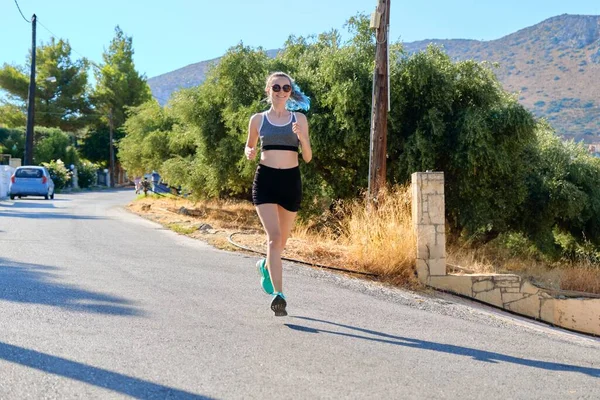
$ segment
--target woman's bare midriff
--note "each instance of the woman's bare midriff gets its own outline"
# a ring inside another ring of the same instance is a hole
[[[261,152],[260,164],[264,165],[268,167],[280,169],[284,169],[293,168],[299,165],[298,160],[298,153],[294,151],[282,150],[267,150]]]

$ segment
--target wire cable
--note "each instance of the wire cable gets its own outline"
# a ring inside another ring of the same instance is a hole
[[[335,267],[323,265],[319,264],[296,259],[283,257],[280,259],[284,260],[294,262],[326,269],[344,272],[374,277],[378,277],[379,275],[373,273],[367,272],[358,271]],[[233,236],[237,234],[243,234],[243,232],[234,232],[229,235],[228,240],[231,244],[239,248],[266,256],[267,255],[263,252],[252,249],[246,246],[240,244],[233,241]]]
[[[69,43],[69,45],[72,51],[77,54],[83,58],[91,65],[96,68],[100,70],[102,69],[100,66],[84,55],[78,51]],[[49,32],[52,36],[53,37],[58,40],[60,39],[58,35],[57,35],[44,25],[38,18],[37,21],[43,28]]]
[[[23,18],[27,23],[31,23],[31,21],[26,18],[22,12],[18,3],[17,0],[14,0],[17,7],[20,13]]]
[[[38,17],[37,21],[40,25],[50,33],[54,38],[58,39],[58,35],[57,35],[54,33],[48,28],[43,24],[42,23]]]

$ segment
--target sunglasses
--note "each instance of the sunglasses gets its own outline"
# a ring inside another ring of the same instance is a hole
[[[280,92],[283,88],[283,91],[287,93],[290,92],[291,92],[292,88],[291,85],[286,84],[282,86],[279,85],[279,84],[275,84],[271,86],[271,89],[275,92]]]

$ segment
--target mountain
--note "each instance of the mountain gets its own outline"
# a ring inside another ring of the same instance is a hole
[[[493,41],[455,40],[428,40],[404,44],[407,51],[412,52],[422,50],[430,43],[441,45],[452,58],[458,60],[473,59],[479,61],[497,62],[499,66],[494,71],[506,90],[518,93],[519,101],[537,116],[547,118],[560,135],[586,141],[596,141],[600,133],[600,104],[598,97],[600,90],[600,16],[561,15]]]
[[[153,95],[161,105],[165,105],[173,92],[183,88],[188,88],[200,85],[204,80],[210,66],[218,62],[219,58],[214,59],[197,63],[154,77],[148,79],[148,83]]]
[[[431,43],[442,46],[452,59],[459,60],[474,59],[498,64],[494,71],[506,90],[517,94],[520,102],[537,116],[547,118],[561,136],[589,142],[598,142],[600,135],[600,101],[597,97],[600,91],[600,16],[569,15],[565,13],[496,40],[484,41],[458,39],[448,40],[435,39],[404,43],[405,50],[410,54],[424,49]],[[215,59],[195,64],[149,79],[149,84],[155,97],[161,104],[165,104],[171,93],[179,88],[195,86],[203,82],[208,66],[220,59]],[[271,50],[269,55],[274,56],[278,50]]]
[[[207,73],[211,66],[219,62],[220,58],[216,58],[210,60],[198,62],[176,70],[154,77],[148,79],[148,83],[151,89],[153,95],[161,105],[165,105],[173,92],[183,88],[188,88],[200,85],[204,80]],[[275,57],[279,50],[267,50],[266,52],[269,57]]]

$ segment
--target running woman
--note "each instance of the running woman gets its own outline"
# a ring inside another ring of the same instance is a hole
[[[261,285],[264,291],[272,296],[271,308],[276,316],[287,316],[286,299],[283,293],[282,270],[281,256],[293,226],[302,198],[302,188],[298,154],[300,149],[304,161],[308,163],[312,157],[307,119],[304,114],[294,112],[299,109],[308,110],[309,100],[290,76],[282,72],[274,72],[267,77],[265,90],[267,101],[271,106],[269,110],[254,115],[250,118],[245,154],[248,160],[253,160],[257,154],[256,144],[260,138],[260,161],[256,171],[252,188],[252,199],[267,236],[267,257],[258,261],[257,267],[261,276]]]

